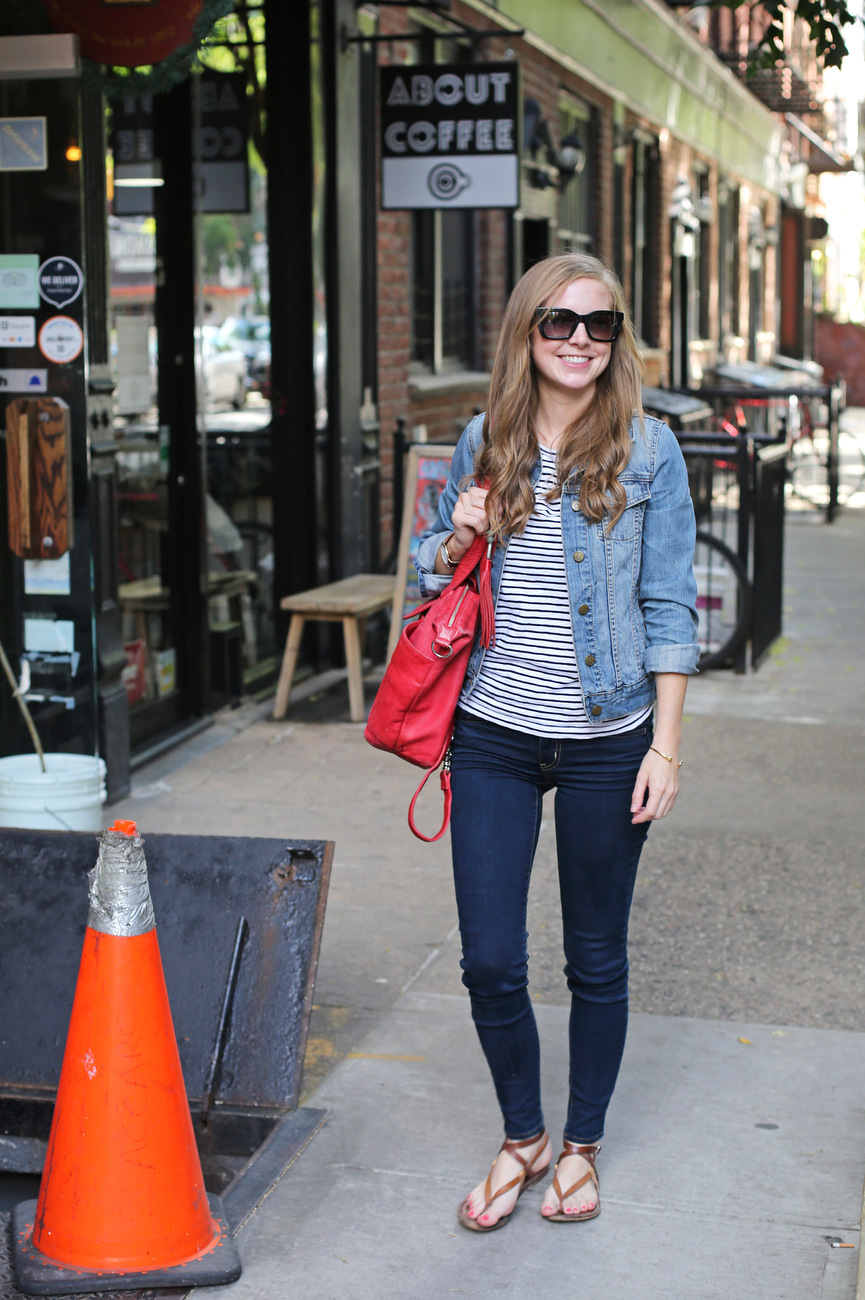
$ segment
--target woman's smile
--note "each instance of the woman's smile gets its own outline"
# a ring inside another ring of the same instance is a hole
[[[532,356],[536,379],[542,400],[545,392],[553,401],[576,400],[581,405],[592,400],[597,379],[609,364],[613,343],[591,341],[581,321],[570,339],[546,340],[535,327],[531,337]],[[583,315],[596,311],[610,311],[613,306],[609,291],[603,283],[595,279],[584,278],[574,281],[557,293],[554,300],[542,305],[569,309]]]

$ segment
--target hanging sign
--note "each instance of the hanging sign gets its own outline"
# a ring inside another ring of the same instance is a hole
[[[196,174],[200,188],[201,210],[205,213],[249,213],[248,142],[248,118],[246,102],[246,78],[244,73],[223,73],[205,69],[201,74],[199,83],[200,107],[200,127],[193,155],[202,161],[196,163]]]
[[[519,204],[518,139],[519,65],[513,61],[500,63],[381,66],[380,71],[382,150],[382,207],[386,209],[513,208]]]
[[[83,289],[83,272],[76,262],[69,258],[61,257],[52,257],[43,262],[39,269],[39,292],[41,297],[55,307],[62,308],[77,299]]]
[[[249,213],[248,122],[245,73],[219,73],[206,68],[197,79],[199,125],[193,142],[194,172],[202,213]],[[113,104],[110,142],[114,163],[115,184],[113,210],[116,216],[151,216],[154,212],[154,189],[146,184],[146,174],[151,174],[154,161],[153,110],[152,96],[135,97],[127,96]],[[134,176],[139,180],[137,185],[123,184]]]
[[[81,326],[69,316],[59,315],[47,319],[38,333],[38,346],[43,355],[50,361],[60,364],[68,363],[76,359],[82,351],[84,339]]]
[[[154,64],[168,57],[174,50],[191,42],[197,20],[202,16],[205,0],[152,0],[132,2],[123,0],[42,0],[54,30],[79,34],[81,54],[96,63],[129,67]]]

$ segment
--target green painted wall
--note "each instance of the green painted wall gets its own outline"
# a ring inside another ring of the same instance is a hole
[[[780,128],[775,117],[669,14],[645,0],[517,0],[499,0],[495,11],[524,27],[531,43],[568,63],[576,72],[629,105],[632,109],[761,187],[776,191]]]

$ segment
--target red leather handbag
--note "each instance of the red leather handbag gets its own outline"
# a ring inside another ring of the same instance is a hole
[[[373,703],[364,735],[370,744],[427,770],[411,802],[407,820],[414,835],[427,842],[437,841],[448,827],[451,805],[449,748],[454,728],[454,717],[479,623],[482,644],[489,647],[494,641],[494,619],[491,582],[491,561],[494,539],[479,536],[460,561],[447,588],[405,617],[418,619],[404,628]],[[415,825],[413,809],[430,774],[442,764],[441,787],[444,793],[444,821],[435,836],[424,836]]]

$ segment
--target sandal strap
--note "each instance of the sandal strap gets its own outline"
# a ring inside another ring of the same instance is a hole
[[[557,1160],[553,1179],[552,1188],[559,1200],[559,1211],[563,1210],[565,1201],[590,1180],[599,1196],[599,1181],[594,1162],[597,1154],[600,1150],[600,1143],[581,1146],[564,1139],[564,1148]],[[563,1159],[579,1154],[589,1165],[589,1170],[568,1189],[563,1191],[558,1179],[558,1168]]]
[[[584,1145],[580,1145],[572,1142],[567,1139],[563,1139],[563,1150],[559,1157],[559,1161],[568,1156],[576,1154],[581,1156],[593,1165],[597,1154],[601,1151],[602,1147],[600,1142]]]
[[[484,1196],[485,1204],[481,1214],[485,1213],[498,1197],[508,1192],[525,1180],[532,1162],[521,1154],[521,1148],[530,1147],[540,1143],[540,1148],[536,1155],[543,1151],[549,1137],[545,1128],[541,1133],[530,1138],[521,1140],[515,1140],[505,1139],[499,1153],[505,1151],[513,1157],[521,1166],[520,1172],[510,1181],[491,1194],[491,1180],[498,1157],[494,1160],[484,1186]]]
[[[485,1213],[496,1199],[500,1196],[508,1192],[525,1180],[525,1169],[524,1167],[516,1177],[506,1184],[501,1187],[494,1193],[490,1194],[492,1170],[490,1172],[485,1183],[484,1192],[485,1204],[481,1214]]]
[[[554,1175],[553,1184],[553,1189],[559,1198],[561,1208],[563,1201],[567,1199],[588,1182],[592,1182],[595,1188],[599,1193],[599,1185],[597,1175],[593,1168],[581,1178],[571,1185],[566,1191],[562,1191],[561,1187],[559,1183],[557,1173]]]
[[[534,1146],[539,1144],[539,1150],[536,1155],[543,1151],[548,1139],[548,1132],[544,1129],[538,1134],[527,1139],[517,1140],[505,1139],[499,1151],[508,1153],[523,1166],[523,1169],[527,1171],[532,1161],[524,1157],[521,1153],[521,1149]]]

